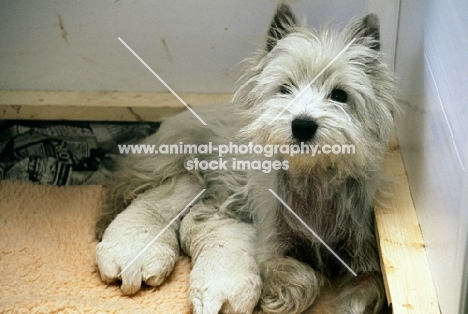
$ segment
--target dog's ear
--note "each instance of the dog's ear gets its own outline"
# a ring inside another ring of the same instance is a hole
[[[380,24],[379,19],[377,14],[371,13],[359,19],[352,22],[350,26],[351,38],[361,38],[365,37],[371,39],[371,40],[363,42],[370,48],[379,51],[380,49]]]
[[[266,48],[268,52],[272,50],[275,46],[278,40],[283,38],[293,31],[294,27],[299,26],[297,19],[290,6],[284,3],[280,3],[277,8],[274,16],[270,25],[267,36]]]

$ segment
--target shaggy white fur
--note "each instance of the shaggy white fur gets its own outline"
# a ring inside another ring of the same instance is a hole
[[[224,169],[187,167],[195,161],[220,162],[219,151],[169,154],[134,155],[121,159],[108,195],[106,215],[98,222],[97,237],[102,240],[97,249],[97,261],[104,282],[122,280],[122,293],[132,294],[139,290],[142,281],[152,285],[160,285],[170,272],[181,249],[193,259],[189,297],[195,314],[236,313],[303,313],[312,305],[328,281],[336,281],[339,287],[339,296],[334,300],[336,313],[378,313],[385,300],[373,227],[373,204],[381,177],[379,165],[393,130],[392,110],[396,110],[393,75],[381,61],[378,18],[373,14],[354,20],[341,32],[327,29],[314,33],[299,23],[288,5],[280,4],[273,18],[265,47],[246,61],[246,68],[232,104],[196,108],[197,113],[208,124],[204,127],[189,111],[165,121],[158,132],[144,142],[157,146],[182,144],[219,146],[229,144],[294,146],[301,147],[299,156],[279,152],[271,156],[231,152],[222,157],[228,161]],[[186,215],[176,220],[133,264],[128,263],[203,189],[207,189]],[[308,156],[304,145],[330,145],[352,145],[355,149],[353,154],[326,153]],[[358,276],[353,276],[286,208],[292,208],[309,227],[323,239]],[[239,169],[235,161],[244,160],[252,169]],[[287,206],[277,200],[270,190],[277,194]]]

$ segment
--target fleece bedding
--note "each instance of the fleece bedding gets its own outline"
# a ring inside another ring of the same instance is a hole
[[[101,282],[95,260],[95,247],[97,243],[93,235],[93,226],[98,216],[102,199],[103,188],[99,185],[58,187],[16,182],[0,181],[0,313],[146,313],[177,314],[190,313],[187,297],[190,266],[189,257],[181,257],[167,282],[159,287],[145,287],[138,293],[131,297],[122,295],[117,284],[106,285]]]

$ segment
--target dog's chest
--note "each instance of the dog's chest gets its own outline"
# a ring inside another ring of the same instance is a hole
[[[338,197],[331,196],[318,184],[308,184],[306,189],[304,186],[299,188],[290,188],[287,196],[285,196],[291,209],[307,224],[308,228],[303,225],[288,209],[284,207],[280,208],[277,221],[278,239],[281,242],[285,255],[293,257],[308,264],[317,270],[327,273],[339,273],[342,267],[317,238],[317,236],[327,243],[337,254],[346,258],[348,250],[353,246],[352,241],[352,229],[347,224],[343,216],[346,216],[345,209],[341,208]],[[316,234],[314,235],[311,230]]]
[[[295,179],[289,179],[285,189],[282,191],[289,206],[306,224],[316,232],[320,233],[321,237],[332,238],[336,237],[333,232],[344,211],[335,192],[338,188],[326,184],[317,179],[312,176]],[[290,229],[298,234],[296,236],[309,238],[310,232],[301,224],[299,220],[290,213],[286,208],[281,208],[280,213]]]
[[[290,191],[288,206],[306,223],[306,225],[323,238],[331,238],[335,240],[334,230],[338,219],[338,206],[336,200],[332,198],[323,198],[319,191],[313,191],[312,193],[304,194],[300,194],[295,191]],[[285,222],[280,224],[285,230],[283,231],[291,233],[297,237],[314,240],[315,238],[308,228],[305,227],[288,209],[283,207],[280,211],[280,219]]]

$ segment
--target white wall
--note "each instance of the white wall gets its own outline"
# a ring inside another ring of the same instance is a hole
[[[270,0],[233,0],[163,1],[143,0],[139,1],[119,0],[96,1],[92,0],[73,1],[37,0],[0,0],[0,89],[85,90],[152,91],[163,91],[164,87],[143,67],[116,38],[121,37],[176,91],[232,92],[238,74],[238,63],[256,49],[256,45],[261,43],[277,2]],[[368,0],[344,1],[315,0],[311,1],[294,2],[293,6],[298,14],[306,17],[311,24],[319,25],[328,20],[344,24],[353,16],[367,14]]]
[[[463,309],[467,298],[466,287],[467,272],[468,180],[468,60],[466,51],[468,50],[468,21],[466,17],[468,13],[468,2],[461,0],[438,1],[402,0],[396,59],[396,70],[400,78],[400,88],[406,104],[403,114],[397,123],[398,136],[410,182],[411,190],[426,244],[426,248],[442,311],[447,314],[466,313],[468,308]]]

